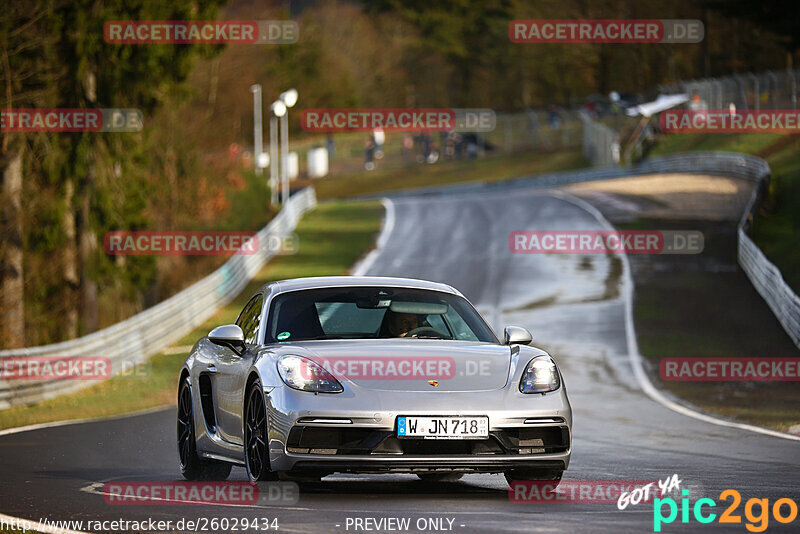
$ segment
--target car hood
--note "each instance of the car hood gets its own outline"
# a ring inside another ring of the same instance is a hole
[[[508,346],[474,342],[415,339],[388,339],[384,340],[333,340],[298,342],[282,347],[281,354],[294,354],[312,359],[327,369],[343,384],[350,383],[370,390],[442,392],[483,391],[502,389],[507,385],[512,352]]]

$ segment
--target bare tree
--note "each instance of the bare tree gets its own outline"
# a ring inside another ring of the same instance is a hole
[[[0,201],[3,209],[0,218],[0,253],[0,291],[3,296],[0,300],[2,340],[0,344],[8,348],[19,348],[25,345],[24,265],[23,242],[23,181],[26,134],[0,130]],[[0,109],[7,110],[40,104],[49,90],[49,83],[52,79],[52,66],[47,63],[45,50],[52,42],[52,35],[43,27],[51,7],[49,0],[37,0],[29,2],[13,1],[4,6],[0,16]]]

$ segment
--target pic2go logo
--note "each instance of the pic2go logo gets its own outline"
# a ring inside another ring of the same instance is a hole
[[[745,518],[750,522],[744,525],[748,532],[763,532],[768,528],[770,515],[770,503],[768,498],[751,498],[745,503],[744,512]],[[681,501],[681,523],[690,523],[690,510],[698,523],[712,523],[718,516],[703,507],[714,508],[718,504],[711,498],[702,498],[696,501],[693,506],[689,504],[689,491],[685,489],[681,491],[684,497]],[[654,517],[653,524],[654,532],[661,532],[661,525],[675,522],[679,511],[677,502],[671,498],[660,499],[656,498],[653,504]],[[742,524],[742,516],[734,514],[742,500],[741,494],[737,490],[727,489],[720,493],[719,500],[725,501],[732,499],[731,503],[719,517],[718,522],[728,524]],[[796,519],[798,514],[797,504],[789,498],[782,498],[774,501],[771,509],[772,517],[778,522],[784,524],[790,523]],[[668,515],[664,516],[665,506],[669,509]],[[788,514],[783,514],[788,507]],[[758,514],[754,511],[758,507]]]

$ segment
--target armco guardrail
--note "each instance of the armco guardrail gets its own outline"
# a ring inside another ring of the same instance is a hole
[[[0,351],[0,361],[7,357],[61,356],[85,356],[106,357],[111,360],[113,374],[117,374],[126,366],[139,363],[173,344],[205,321],[223,306],[232,300],[275,253],[262,245],[257,253],[233,255],[223,266],[196,283],[157,305],[112,326],[79,338],[55,344],[29,348]],[[77,390],[95,382],[82,380],[31,381],[25,380],[0,381],[0,409],[36,402]],[[285,236],[292,232],[303,213],[317,205],[313,188],[307,188],[289,199],[286,205],[267,226],[258,232],[258,243],[267,243],[270,235]]]
[[[796,346],[800,347],[800,299],[788,285],[777,267],[771,263],[747,234],[759,204],[759,200],[770,180],[771,170],[768,164],[761,158],[739,154],[721,153],[688,153],[674,156],[667,166],[670,169],[680,168],[687,172],[701,172],[734,176],[754,181],[756,186],[738,226],[738,262],[758,293],[762,296]],[[663,163],[654,162],[653,167],[662,167]],[[674,158],[681,160],[676,162]]]
[[[523,176],[501,181],[478,181],[455,185],[428,187],[388,193],[364,195],[359,198],[373,198],[387,196],[398,198],[409,196],[468,193],[478,191],[490,191],[494,189],[525,188],[547,188],[579,183],[650,174],[674,173],[699,174],[715,174],[737,177],[754,181],[762,181],[768,178],[770,170],[767,164],[759,158],[735,153],[721,152],[698,152],[696,153],[684,153],[662,157],[652,158],[633,166],[618,166],[591,168]],[[756,177],[764,168],[767,173],[760,178]]]
[[[738,262],[758,293],[762,296],[796,346],[800,347],[800,299],[788,285],[777,267],[771,263],[747,234],[759,204],[759,200],[770,180],[771,170],[768,164],[761,158],[739,154],[723,153],[688,153],[674,156],[667,166],[671,170],[677,166],[687,172],[701,172],[727,175],[752,180],[757,184],[740,221],[738,228]],[[661,167],[664,163],[654,162],[654,167]],[[683,163],[675,162],[674,158],[681,159]]]
[[[689,174],[710,174],[736,177],[756,182],[756,187],[738,226],[738,258],[739,264],[757,291],[765,300],[795,344],[800,348],[800,299],[785,282],[778,268],[768,260],[747,234],[760,196],[769,182],[771,171],[769,165],[761,158],[742,154],[726,152],[695,152],[652,158],[634,166],[595,168],[520,177],[511,180],[490,182],[477,182],[454,186],[425,188],[409,191],[394,193],[394,197],[426,195],[449,195],[497,189],[530,188],[548,188],[571,184],[650,174],[680,173]]]

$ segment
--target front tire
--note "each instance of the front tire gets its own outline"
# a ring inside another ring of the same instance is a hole
[[[188,480],[224,480],[228,478],[232,465],[227,463],[203,460],[198,455],[196,449],[193,406],[190,377],[188,375],[180,384],[178,396],[177,441],[181,473]]]
[[[249,479],[253,482],[272,480],[277,480],[277,473],[270,471],[267,424],[267,414],[263,391],[260,382],[256,381],[251,386],[248,393],[245,409],[245,450],[246,468]]]

